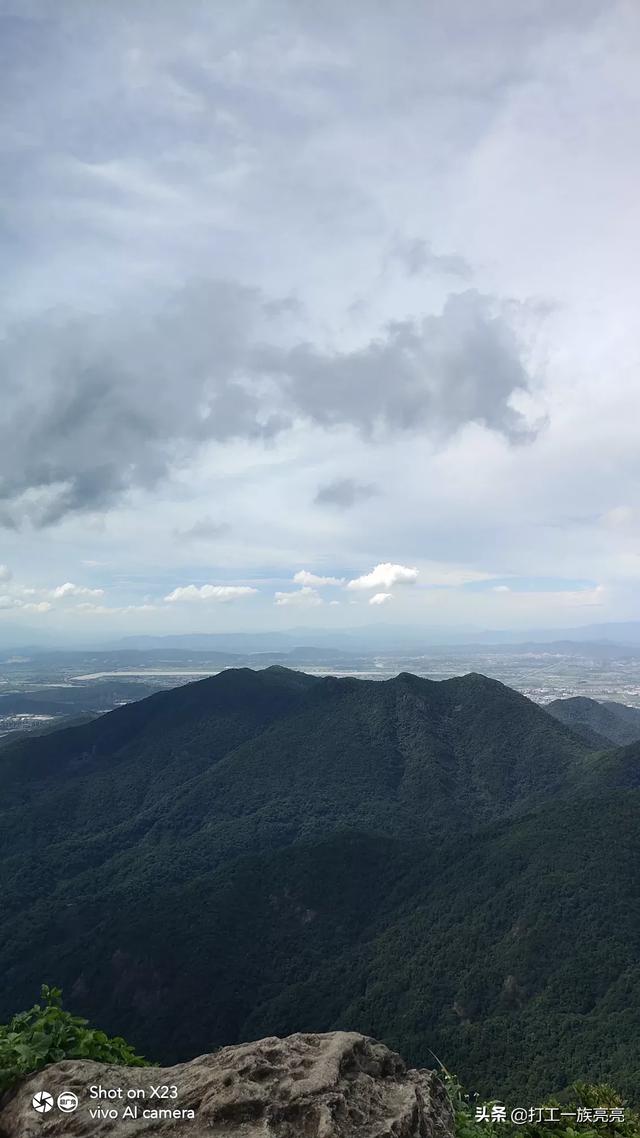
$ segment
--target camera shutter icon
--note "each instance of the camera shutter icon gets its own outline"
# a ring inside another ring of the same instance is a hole
[[[42,1114],[47,1113],[52,1110],[54,1103],[53,1095],[45,1091],[41,1091],[36,1093],[33,1097],[32,1102],[33,1109],[37,1112]]]

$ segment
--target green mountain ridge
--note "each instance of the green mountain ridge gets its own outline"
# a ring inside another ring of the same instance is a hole
[[[550,714],[590,742],[623,746],[640,740],[640,709],[613,701],[598,701],[585,697],[573,697],[551,701],[544,709]]]
[[[638,890],[640,747],[596,751],[539,707],[502,684],[475,674],[438,683],[406,674],[384,682],[314,677],[276,667],[263,671],[235,670],[133,703],[81,726],[8,746],[0,754],[3,781],[0,877],[3,899],[0,1018],[31,998],[42,978],[63,985],[73,1007],[164,1062],[258,1035],[345,1027],[381,1037],[417,1064],[429,1064],[431,1050],[444,1054],[466,1083],[490,1095],[515,1090],[546,1094],[574,1078],[603,1078],[637,1094],[640,1007]]]

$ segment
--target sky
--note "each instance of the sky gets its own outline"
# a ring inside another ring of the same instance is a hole
[[[640,618],[640,277],[640,7],[636,0],[378,0],[233,0],[0,0],[0,248],[4,285],[0,305],[0,627],[77,637],[376,624],[506,628],[559,627]]]

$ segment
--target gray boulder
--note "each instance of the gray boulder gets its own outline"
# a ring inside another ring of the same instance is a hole
[[[357,1033],[337,1032],[325,1034],[296,1034],[284,1039],[273,1037],[224,1049],[169,1068],[123,1068],[82,1060],[69,1060],[51,1065],[10,1091],[0,1105],[0,1138],[119,1138],[157,1135],[166,1138],[453,1138],[453,1114],[443,1085],[434,1072],[407,1070],[400,1057],[383,1045]]]

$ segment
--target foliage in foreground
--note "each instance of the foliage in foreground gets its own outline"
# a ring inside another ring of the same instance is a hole
[[[36,1004],[30,1009],[13,1017],[9,1024],[0,1026],[0,1092],[4,1092],[21,1078],[39,1070],[51,1063],[73,1058],[93,1060],[127,1066],[143,1066],[147,1063],[120,1037],[110,1038],[103,1032],[90,1027],[87,1020],[73,1015],[62,1008],[62,994],[60,989],[43,985],[41,989],[42,1004]]]
[[[575,1111],[579,1107],[593,1109],[600,1108],[622,1108],[625,1120],[612,1123],[583,1123],[565,1119],[551,1123],[536,1123],[517,1125],[511,1122],[476,1121],[476,1096],[467,1095],[457,1078],[441,1066],[440,1074],[446,1087],[454,1110],[456,1138],[527,1138],[640,1138],[640,1114],[628,1106],[624,1099],[608,1084],[593,1085],[580,1082],[573,1084],[563,1097],[563,1101],[553,1098],[535,1106],[558,1107],[558,1112]],[[493,1102],[485,1103],[490,1114]]]
[[[0,1026],[0,1093],[9,1089],[22,1078],[58,1061],[74,1058],[112,1063],[117,1065],[141,1067],[148,1064],[122,1037],[109,1038],[104,1032],[91,1027],[86,1019],[73,1015],[62,1008],[62,991],[44,984],[41,989],[41,1003],[13,1017],[9,1024]],[[514,1125],[510,1122],[476,1121],[476,1097],[466,1094],[459,1081],[439,1061],[440,1072],[454,1109],[456,1138],[558,1138],[640,1138],[640,1115],[629,1107],[613,1088],[605,1084],[593,1085],[575,1082],[564,1097],[562,1104],[556,1099],[549,1099],[543,1106],[556,1106],[560,1110],[605,1107],[624,1108],[624,1120],[595,1126],[587,1124],[566,1125],[564,1120],[551,1124]],[[494,1103],[484,1104],[490,1110]]]

